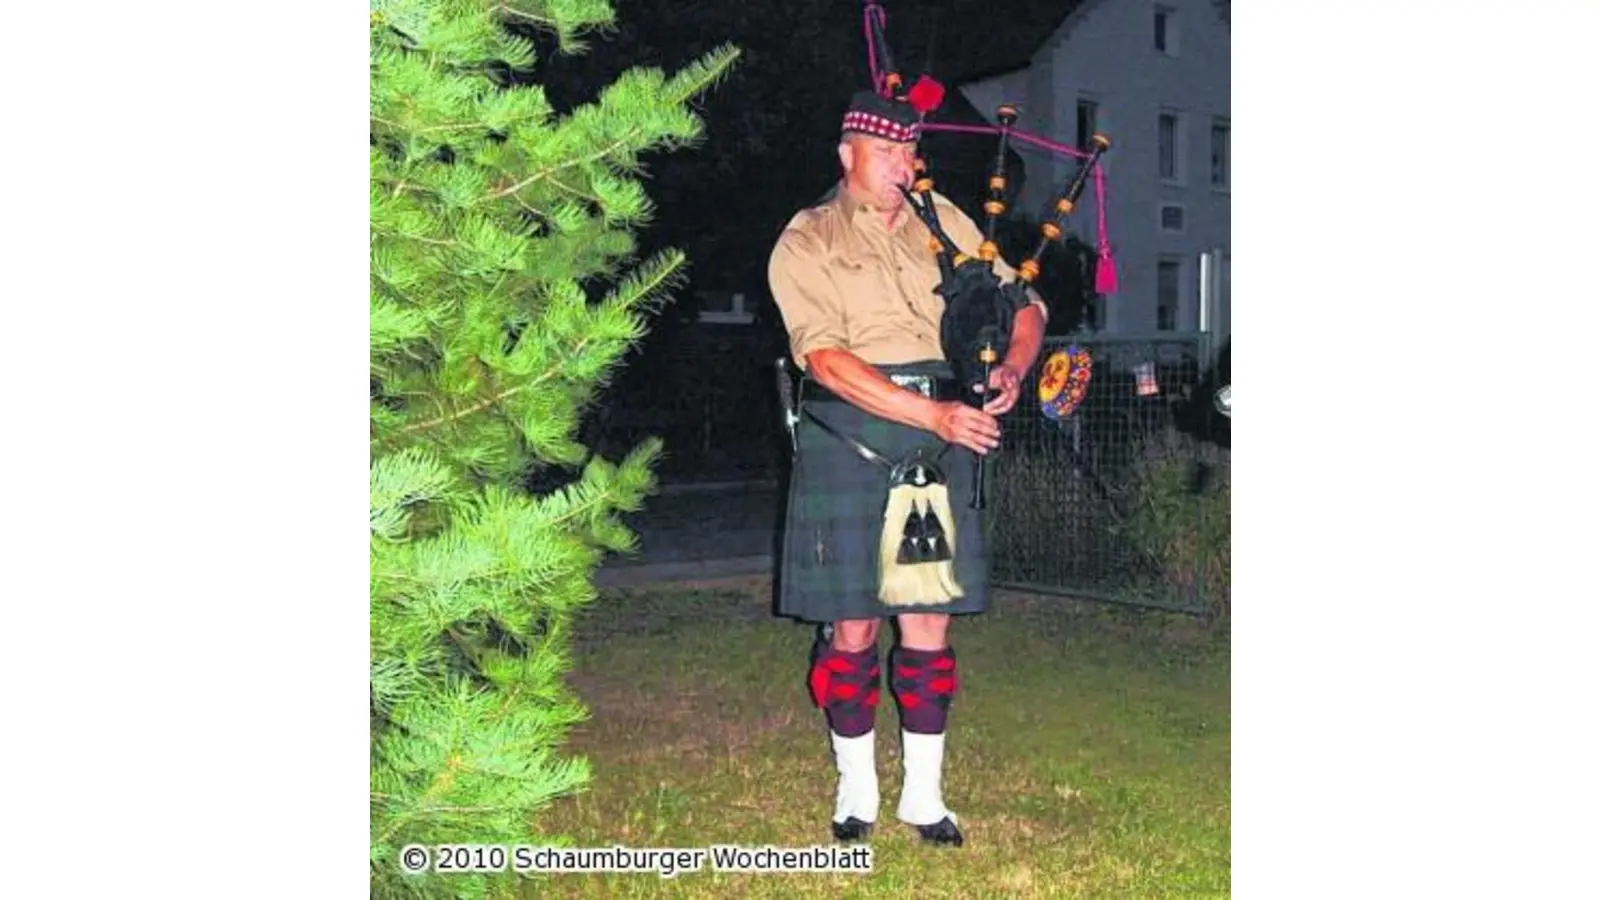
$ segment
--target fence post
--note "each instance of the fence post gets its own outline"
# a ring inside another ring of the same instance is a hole
[[[1212,335],[1215,327],[1215,318],[1220,292],[1221,249],[1213,249],[1199,253],[1199,294],[1197,330],[1200,337],[1200,361],[1204,367],[1214,363]]]
[[[1214,248],[1200,254],[1200,307],[1197,354],[1201,364],[1201,384],[1208,382],[1203,373],[1214,368],[1219,362],[1214,334],[1216,313],[1220,299],[1222,282],[1223,248]],[[1199,574],[1206,570],[1206,561],[1199,553],[1200,546],[1197,541],[1195,589],[1194,603],[1197,607],[1209,612],[1213,598],[1207,596],[1204,578]],[[1203,497],[1196,495],[1198,534],[1208,534],[1209,517]],[[1203,404],[1207,421],[1216,414],[1215,396],[1205,398],[1195,397],[1194,402]]]
[[[1209,365],[1214,363],[1213,355],[1216,351],[1215,333],[1217,325],[1216,321],[1221,302],[1223,269],[1225,249],[1218,247],[1202,252],[1199,256],[1199,302],[1198,329],[1203,341],[1204,362]]]

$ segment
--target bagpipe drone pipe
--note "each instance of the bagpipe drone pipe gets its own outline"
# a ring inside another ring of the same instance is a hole
[[[930,232],[930,249],[937,257],[942,279],[936,291],[946,302],[940,329],[941,348],[965,399],[979,409],[989,400],[989,379],[994,366],[1007,356],[1015,315],[1030,302],[1028,291],[1041,274],[1045,250],[1063,237],[1067,224],[1092,176],[1099,196],[1100,264],[1096,266],[1097,290],[1107,292],[1115,287],[1104,227],[1104,192],[1099,160],[1110,147],[1110,140],[1101,134],[1092,135],[1090,151],[1079,155],[1077,168],[1052,202],[1032,254],[1016,266],[1017,278],[1004,283],[994,269],[1001,255],[996,239],[997,225],[1007,210],[1007,153],[1014,138],[1062,151],[1068,148],[1016,129],[1018,108],[1006,103],[996,110],[997,127],[947,126],[949,130],[993,132],[999,142],[984,203],[984,238],[974,258],[961,250],[942,227],[933,199],[934,182],[926,158],[919,154],[912,186],[901,188],[911,208]],[[885,17],[880,3],[867,0],[865,28],[874,89],[887,97],[908,102],[920,114],[923,130],[939,130],[939,124],[927,122],[927,115],[939,107],[944,89],[926,75],[909,87],[894,66],[893,55],[884,34]],[[1087,382],[1086,351],[1070,348],[1074,352],[1054,355],[1046,364],[1046,383],[1058,390],[1048,398],[1041,397],[1044,414],[1053,419],[1070,414],[1069,406],[1080,402]],[[985,507],[986,457],[979,454],[971,508]]]

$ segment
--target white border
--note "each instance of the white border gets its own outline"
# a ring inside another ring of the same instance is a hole
[[[1585,213],[1600,199],[1590,169],[1586,85],[1598,83],[1592,4],[1439,4],[1360,0],[1335,4],[1243,3],[1233,16],[1232,331],[1239,343],[1231,379],[1252,394],[1248,414],[1232,421],[1234,530],[1233,898],[1574,897],[1590,890],[1589,846],[1596,800],[1597,610],[1595,457],[1591,392],[1600,309],[1582,272],[1596,251]],[[1474,128],[1487,109],[1516,109],[1518,126],[1501,142]]]
[[[1233,897],[1573,897],[1587,887],[1596,779],[1597,597],[1592,362],[1600,321],[1583,269],[1596,251],[1585,213],[1600,198],[1589,170],[1585,84],[1600,83],[1590,4],[1426,4],[1243,4],[1234,20],[1233,158],[1236,374],[1254,398],[1235,426]],[[8,884],[19,896],[114,895],[147,883],[163,897],[361,896],[366,882],[365,10],[304,1],[283,6],[80,5],[68,32],[53,5],[17,4],[7,31],[37,37],[0,56],[8,224],[4,376],[8,530],[4,567]],[[1486,143],[1486,111],[1516,109],[1517,128]],[[745,64],[742,78],[789,77]]]
[[[6,884],[15,896],[119,896],[138,885],[161,897],[367,896],[367,8],[294,0],[273,5],[109,4],[17,6],[8,12],[7,33],[33,36],[0,55],[7,137],[0,144],[6,178],[5,467],[7,475],[4,606]]]

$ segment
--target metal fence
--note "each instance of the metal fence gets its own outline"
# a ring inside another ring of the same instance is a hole
[[[996,585],[1195,613],[1214,613],[1226,599],[1229,571],[1228,450],[1197,434],[1194,425],[1215,416],[1207,377],[1212,349],[1207,335],[1163,333],[1149,336],[1100,335],[1047,339],[1042,358],[1072,342],[1088,350],[1095,364],[1086,399],[1070,417],[1057,423],[1041,415],[1037,402],[1038,366],[1026,386],[1022,404],[1003,419],[1002,448],[991,459],[986,531],[992,560],[992,578]],[[1139,370],[1144,365],[1155,378],[1140,385]]]

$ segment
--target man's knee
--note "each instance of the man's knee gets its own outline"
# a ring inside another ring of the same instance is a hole
[[[898,616],[901,635],[900,645],[909,649],[922,650],[937,650],[948,646],[948,632],[950,616],[946,614],[915,613]]]
[[[834,623],[832,644],[835,649],[845,652],[856,653],[875,645],[877,641],[879,622],[875,619],[864,619],[862,620],[843,620]]]

